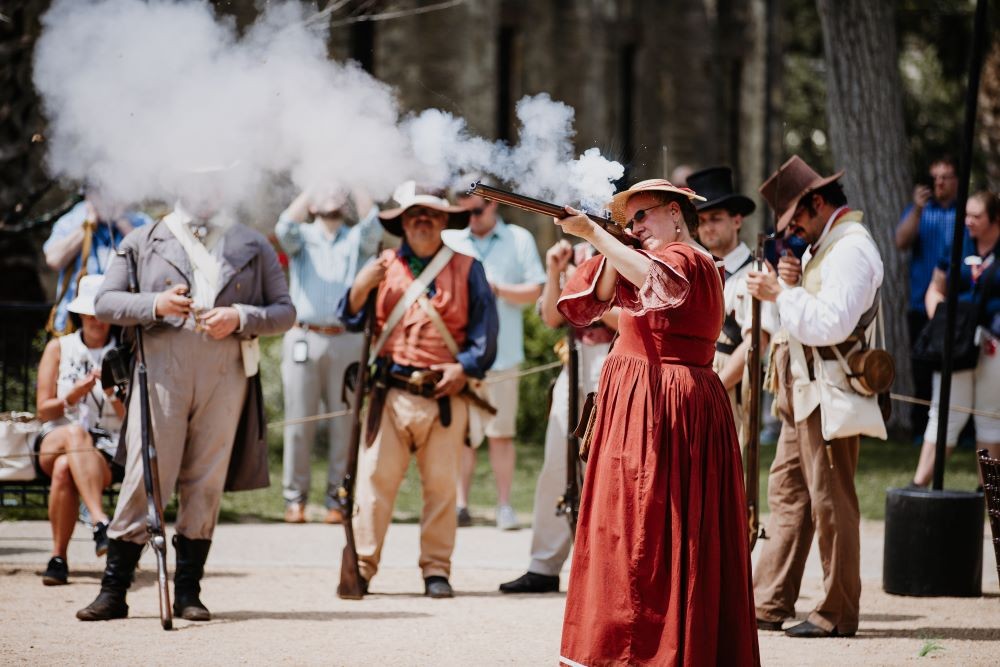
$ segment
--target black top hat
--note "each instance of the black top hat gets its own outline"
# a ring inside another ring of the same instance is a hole
[[[690,174],[687,180],[688,186],[707,200],[702,202],[695,202],[696,209],[700,212],[712,209],[723,208],[734,214],[748,215],[756,209],[756,204],[749,198],[734,191],[732,171],[730,167],[710,167]]]

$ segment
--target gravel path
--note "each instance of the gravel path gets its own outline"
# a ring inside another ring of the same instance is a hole
[[[382,570],[372,583],[372,594],[362,602],[342,601],[335,596],[343,530],[325,525],[227,524],[219,526],[203,584],[203,599],[215,615],[206,625],[176,620],[176,632],[164,633],[158,623],[154,559],[146,552],[129,598],[130,620],[110,623],[80,623],[73,613],[93,599],[98,589],[101,565],[83,528],[79,527],[70,549],[71,586],[43,587],[37,575],[49,557],[50,535],[45,522],[0,522],[0,661],[3,665],[129,663],[158,664],[421,665],[556,665],[564,595],[504,596],[495,591],[498,583],[519,575],[526,564],[531,531],[501,532],[484,526],[460,530],[451,580],[459,595],[453,600],[424,599],[417,566],[418,526],[411,524],[393,524],[386,541]],[[899,664],[920,663],[986,665],[1000,662],[1000,589],[990,544],[984,541],[984,598],[896,598],[881,591],[883,523],[865,522],[862,529],[862,611],[860,635],[852,639],[792,640],[779,633],[760,633],[764,665]],[[815,548],[807,568],[798,611],[806,613],[822,590],[819,564]],[[920,658],[922,648],[941,647]]]

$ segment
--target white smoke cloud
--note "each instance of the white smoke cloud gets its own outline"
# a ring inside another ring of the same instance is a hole
[[[414,147],[414,153],[427,169],[428,178],[440,182],[451,181],[457,189],[468,184],[456,182],[455,177],[468,172],[491,174],[508,183],[521,194],[551,200],[555,203],[578,205],[594,211],[603,207],[614,193],[613,181],[622,177],[624,170],[622,164],[605,159],[597,148],[591,148],[577,159],[573,157],[574,109],[543,94],[521,98],[516,107],[519,124],[519,142],[512,147],[499,142],[492,144],[483,139],[469,134],[464,120],[437,109],[427,110],[406,122],[406,128]]]
[[[365,187],[375,198],[386,198],[400,182],[412,178],[446,184],[457,174],[471,170],[494,174],[523,193],[564,203],[600,206],[614,193],[610,181],[621,177],[622,167],[592,149],[576,160],[572,155],[573,109],[544,95],[523,99],[516,108],[521,124],[519,143],[514,148],[469,135],[464,120],[434,109],[403,121],[394,91],[353,64],[336,63],[327,58],[325,30],[306,27],[307,8],[297,2],[270,2],[257,22],[240,38],[232,20],[218,20],[208,4],[199,0],[53,0],[35,51],[35,84],[50,122],[48,166],[54,176],[97,183],[106,198],[119,202],[204,195],[205,179],[191,173],[220,167],[211,183],[213,195],[235,205],[252,199],[276,177],[289,178],[298,188],[322,192],[333,184]]]

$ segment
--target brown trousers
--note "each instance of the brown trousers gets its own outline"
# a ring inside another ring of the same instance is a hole
[[[770,470],[768,498],[771,514],[766,526],[770,539],[762,541],[763,549],[754,574],[754,587],[757,618],[776,622],[792,617],[814,532],[818,534],[825,594],[807,619],[828,632],[834,628],[844,634],[858,630],[860,587],[860,515],[854,480],[858,459],[860,438],[856,436],[827,442],[822,439],[820,410],[816,409],[807,419],[795,423],[792,408],[792,383],[788,344],[779,344],[774,350],[779,387],[776,403],[782,423],[775,459]]]
[[[361,452],[357,497],[356,544],[361,575],[369,581],[377,571],[396,496],[406,474],[412,453],[415,458],[420,475],[423,495],[419,564],[424,577],[450,575],[450,561],[455,543],[457,524],[455,507],[460,455],[468,425],[467,401],[457,397],[451,397],[451,424],[447,427],[442,426],[437,401],[396,389],[389,389],[382,415],[379,432],[371,446]]]

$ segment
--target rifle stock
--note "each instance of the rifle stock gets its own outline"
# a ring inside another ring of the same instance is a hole
[[[160,490],[157,455],[152,431],[147,372],[144,353],[142,324],[135,326],[137,378],[140,402],[141,453],[143,464],[144,487],[147,500],[147,529],[157,565],[157,582],[159,593],[159,608],[161,625],[164,630],[172,630],[172,613],[168,583],[166,544],[163,516],[163,507]],[[137,278],[136,260],[131,250],[124,253],[127,269],[129,291],[136,294],[139,290]]]
[[[749,402],[749,421],[744,460],[745,482],[748,516],[749,547],[752,552],[758,537],[764,537],[759,521],[759,472],[760,438],[762,376],[761,361],[761,301],[753,297],[751,304],[751,340],[747,361],[749,368],[750,393]],[[759,233],[754,258],[754,271],[763,271],[763,250],[765,234]]]
[[[566,488],[557,505],[556,514],[566,516],[574,538],[579,509],[580,491],[579,465],[580,445],[574,426],[579,418],[580,407],[579,396],[579,345],[574,329],[570,325],[567,330],[567,348],[568,354],[567,369],[568,393],[566,467]]]
[[[359,452],[362,433],[362,408],[368,380],[369,368],[368,362],[374,326],[376,288],[371,291],[367,297],[363,347],[359,359],[353,394],[353,419],[346,474],[337,491],[337,501],[343,517],[346,541],[343,551],[337,595],[343,599],[361,600],[366,592],[359,566],[353,525],[354,503],[354,489],[357,473]],[[381,242],[376,253],[376,257],[381,254],[382,248]]]
[[[568,217],[564,207],[554,204],[494,187],[475,182],[466,193],[468,196],[477,195],[484,199],[503,203],[523,210],[561,219]],[[628,246],[638,248],[639,244],[636,239],[626,234],[623,228],[610,219],[586,212],[587,217],[596,223],[620,242]]]

